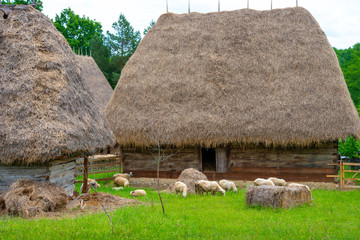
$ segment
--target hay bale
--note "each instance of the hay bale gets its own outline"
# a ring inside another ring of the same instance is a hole
[[[68,200],[68,195],[64,189],[53,183],[49,182],[40,183],[26,179],[20,179],[11,185],[10,190],[5,194],[4,199],[5,204],[8,215],[14,215],[26,217],[33,217],[40,214],[44,212],[50,212],[58,210],[65,208]]]
[[[304,187],[294,187],[272,186],[251,186],[247,188],[245,199],[246,197],[246,204],[250,206],[260,206],[269,207],[288,208],[297,206],[312,202],[311,192],[308,188]]]
[[[183,170],[178,179],[176,180],[179,181],[180,181],[186,184],[188,189],[188,193],[196,194],[195,193],[195,183],[200,180],[208,180],[206,176],[207,175],[205,175],[199,171],[193,168],[189,168],[184,170]],[[174,193],[175,193],[175,186],[173,182],[167,189],[167,191]]]

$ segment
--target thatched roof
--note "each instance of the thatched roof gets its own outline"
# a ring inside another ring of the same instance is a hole
[[[358,115],[350,96],[335,54],[320,26],[308,11],[303,8],[288,8],[268,11],[259,11],[246,9],[228,12],[177,14],[168,13],[161,16],[153,27],[146,35],[123,70],[113,95],[105,111],[112,129],[119,143],[124,145],[129,144],[145,145],[150,143],[148,135],[153,129],[163,140],[168,138],[168,143],[177,145],[188,144],[216,145],[230,142],[259,143],[279,145],[294,144],[303,145],[346,137],[352,134],[359,137],[360,123]]]
[[[81,69],[81,73],[84,77],[87,85],[91,93],[94,97],[95,101],[100,108],[104,110],[111,97],[113,90],[105,77],[101,71],[92,57],[84,56],[77,56],[77,59],[80,65]]]
[[[104,147],[114,143],[114,137],[103,112],[96,104],[86,85],[75,56],[65,39],[56,29],[52,23],[45,15],[29,6],[24,10],[13,10],[6,19],[0,18],[0,147],[0,162],[6,164],[16,162],[22,163],[45,162],[62,155],[85,151],[92,151],[99,147]]]

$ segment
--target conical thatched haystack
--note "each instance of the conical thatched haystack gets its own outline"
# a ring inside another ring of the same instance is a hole
[[[288,8],[269,11],[242,10],[216,13],[163,14],[144,38],[122,72],[121,77],[106,110],[107,117],[118,142],[123,145],[145,145],[149,143],[149,138],[146,132],[151,132],[151,126],[157,131],[162,139],[168,138],[169,144],[212,146],[232,142],[255,143],[261,142],[270,145],[283,145],[288,144],[309,145],[315,142],[330,141],[352,135],[359,137],[360,123],[358,115],[350,96],[335,54],[320,26],[308,11],[302,8]]]
[[[81,73],[84,77],[87,85],[91,93],[94,97],[96,103],[100,108],[104,110],[112,95],[113,90],[105,77],[101,71],[92,57],[84,56],[77,56],[77,61],[79,62],[81,69]]]
[[[12,175],[9,179],[13,181],[19,176],[33,178],[40,181],[44,179],[63,184],[67,178],[72,178],[72,186],[74,175],[66,172],[73,170],[74,164],[69,164],[62,168],[31,168],[26,166],[52,165],[48,163],[63,161],[70,155],[83,152],[90,152],[99,147],[105,147],[114,143],[114,138],[103,112],[96,104],[86,85],[75,56],[65,39],[46,16],[29,6],[24,10],[13,10],[6,19],[0,18],[0,150],[0,169],[2,175]],[[24,167],[5,167],[5,165],[20,164]],[[3,177],[0,182],[0,186],[9,183]]]
[[[11,163],[15,161],[30,163],[37,161],[46,161],[60,155],[80,151],[90,151],[113,143],[114,139],[105,117],[95,103],[88,89],[82,76],[74,54],[65,39],[46,16],[33,8],[28,6],[27,10],[15,10],[10,13],[7,19],[0,19],[0,67],[1,91],[0,100],[1,104],[0,127],[1,134],[0,149],[0,161],[4,163]]]

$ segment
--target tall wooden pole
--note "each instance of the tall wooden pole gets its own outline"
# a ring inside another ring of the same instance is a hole
[[[82,193],[87,193],[87,192],[88,188],[87,190],[88,184],[87,185],[88,179],[88,159],[86,155],[84,158],[84,165],[83,178],[83,182]]]
[[[343,189],[343,162],[344,161],[340,160],[340,189]]]
[[[120,167],[119,172],[122,173],[123,171],[122,172],[123,169],[123,165],[122,167],[123,161],[123,151],[122,146],[119,146],[119,150],[120,162]]]

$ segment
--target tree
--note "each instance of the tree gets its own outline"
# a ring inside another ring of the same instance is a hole
[[[344,141],[340,140],[339,139],[338,146],[339,154],[343,156],[345,156],[352,160],[356,159],[354,158],[359,158],[358,152],[360,151],[360,143],[356,141],[356,139],[352,136],[351,136]]]
[[[351,97],[355,105],[358,106],[360,105],[360,42],[351,47],[343,50],[334,48],[335,51],[339,60],[340,66],[344,75]]]
[[[144,37],[148,31],[155,25],[155,21],[153,20],[152,19],[148,27],[144,29],[143,33]]]
[[[96,35],[103,39],[102,25],[94,20],[92,20],[85,16],[81,17],[73,12],[70,8],[66,8],[58,16],[57,13],[53,22],[56,28],[61,32],[68,42],[71,47],[77,49],[81,48],[85,51],[89,48],[90,40],[94,38]]]
[[[120,14],[118,21],[113,23],[112,27],[114,28],[116,34],[113,34],[108,31],[106,40],[111,50],[112,56],[110,60],[110,66],[112,70],[111,77],[111,86],[115,87],[119,78],[120,74],[126,63],[135,51],[141,39],[140,31],[135,31],[134,29],[127,20],[123,14]]]
[[[111,80],[111,72],[110,63],[111,51],[109,47],[105,45],[104,40],[99,35],[95,34],[93,38],[90,40],[89,45],[91,50],[91,54],[94,60],[97,64],[100,69],[111,85],[110,78]]]
[[[6,4],[4,5],[9,4],[33,4],[33,0],[1,0],[1,4]],[[39,5],[35,7],[37,10],[41,11],[43,10],[43,6],[41,5]],[[35,3],[41,3],[42,5],[42,1],[40,0],[35,0]]]
[[[160,164],[176,154],[183,149],[182,148],[182,147],[176,150],[175,148],[170,148],[170,147],[169,143],[168,145],[169,135],[166,135],[164,139],[161,136],[160,130],[154,128],[154,124],[150,121],[149,120],[149,124],[151,131],[145,132],[148,137],[151,143],[147,146],[154,159],[155,165],[156,163],[157,175],[157,190],[160,201],[162,207],[163,215],[165,215],[165,211],[163,203],[160,192],[159,174],[160,168]]]

